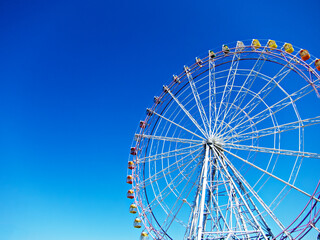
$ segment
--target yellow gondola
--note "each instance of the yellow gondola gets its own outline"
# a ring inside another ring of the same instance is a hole
[[[251,45],[256,49],[260,48],[261,46],[260,42],[258,41],[260,40],[254,39],[253,38]]]
[[[140,240],[148,240],[149,238],[147,233],[146,232],[142,232],[141,235]]]
[[[286,52],[291,53],[295,50],[294,49],[292,45],[293,44],[287,43],[286,42],[283,46],[283,48]]]
[[[267,44],[270,49],[276,49],[278,47],[275,41],[273,40],[269,40]]]
[[[142,223],[141,219],[137,218],[134,220],[134,225],[133,223],[134,228],[141,228],[142,227]]]
[[[137,208],[135,204],[131,204],[129,210],[129,212],[133,214],[137,213]]]

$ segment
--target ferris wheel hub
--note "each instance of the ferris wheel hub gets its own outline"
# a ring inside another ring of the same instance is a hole
[[[223,139],[218,136],[213,136],[209,137],[206,141],[206,144],[212,147],[213,146],[220,148],[220,149],[223,148],[224,144],[224,143]]]

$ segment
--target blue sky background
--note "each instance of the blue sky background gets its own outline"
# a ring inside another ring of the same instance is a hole
[[[140,119],[144,116],[145,108],[152,105],[153,97],[161,92],[162,85],[171,79],[172,74],[181,72],[183,65],[192,61],[197,56],[224,43],[253,38],[273,39],[290,42],[310,50],[313,55],[320,57],[320,0],[262,1],[166,1],[85,1],[79,0],[31,1],[1,0],[0,5],[0,240],[79,240],[138,239],[140,232],[132,228],[133,217],[127,212],[130,202],[125,198],[128,186],[125,182],[128,155],[133,135]]]

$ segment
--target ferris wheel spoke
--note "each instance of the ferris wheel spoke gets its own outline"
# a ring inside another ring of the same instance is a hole
[[[224,102],[226,102],[226,105],[223,111],[222,112],[223,116],[218,126],[215,131],[218,132],[219,132],[220,128],[222,128],[226,118],[232,106],[232,102],[229,108],[229,106],[228,106],[230,101],[230,97],[232,93],[232,90],[234,86],[234,83],[237,73],[240,60],[240,55],[239,53],[235,53],[233,57],[230,69],[228,74],[224,91],[225,91],[227,86],[228,90],[225,97],[221,100],[221,104],[222,103],[224,99],[228,99]],[[218,118],[220,117],[219,115]]]
[[[232,128],[234,129],[238,128],[244,124],[246,124],[250,119],[250,121],[257,120],[252,124],[250,124],[250,127],[247,127],[237,133],[239,135],[244,132],[252,126],[256,125],[266,119],[289,106],[290,106],[295,102],[310,93],[314,91],[310,89],[308,84],[297,91],[292,94],[289,95],[284,98],[271,106],[265,109],[257,114],[238,124],[234,127]],[[271,111],[270,115],[267,111]]]
[[[246,78],[236,96],[233,101],[233,102],[228,111],[229,112],[231,108],[232,105],[236,105],[239,106],[238,110],[243,108],[239,108],[242,104],[252,86],[260,72],[266,60],[266,57],[262,62],[261,59],[264,55],[263,53],[260,53],[259,57],[256,61]],[[235,119],[237,111],[235,111],[231,118],[231,122]],[[243,89],[245,89],[245,92],[241,95]],[[241,102],[239,103],[237,105],[237,102]]]
[[[165,117],[160,114],[159,114],[154,111],[152,111],[152,113],[171,123],[188,132],[201,139],[205,140],[205,138],[204,138],[184,127]]]
[[[172,188],[168,185],[167,187],[157,194],[155,194],[155,198],[147,205],[147,207],[146,211],[150,212],[155,211],[156,208],[160,206],[165,212],[167,216],[169,214],[170,210],[168,210],[166,206],[163,205],[164,202],[183,181],[185,179],[180,179],[180,181],[176,184],[178,185]],[[187,173],[187,175],[190,175],[190,173]],[[172,184],[172,182],[168,183],[171,184]],[[165,190],[168,190],[166,193]],[[176,193],[175,196],[176,198]]]
[[[223,158],[224,158],[227,164],[235,175],[245,186],[260,204],[268,214],[278,226],[287,236],[290,239],[292,239],[291,235],[286,231],[285,232],[285,227],[268,206],[254,190],[251,186],[246,180],[234,166],[228,158],[223,154]],[[267,225],[266,224],[260,212],[250,198],[249,198],[257,210],[257,211],[261,217],[265,225]]]
[[[320,116],[316,117],[293,122],[288,123],[267,128],[254,131],[250,132],[247,132],[240,135],[237,134],[225,139],[226,143],[227,142],[232,138],[239,139],[232,142],[233,143],[237,143],[245,141],[263,137],[284,132],[289,131],[295,130],[301,128],[305,128],[312,125],[320,124]],[[251,135],[256,134],[255,137]]]
[[[168,183],[166,187],[165,187],[157,194],[155,194],[155,198],[148,204],[148,208],[154,209],[157,206],[167,198],[172,192],[172,190],[168,189],[172,187],[170,186],[173,185],[174,181],[178,178],[185,172],[188,167],[193,161],[199,157],[200,157],[201,153],[199,153],[195,158],[191,159],[177,175]],[[176,189],[183,181],[184,183],[185,178],[181,178],[177,185],[173,187]],[[162,196],[167,189],[171,190],[164,196]],[[186,173],[187,177],[193,171],[189,172]],[[198,168],[196,167],[200,164],[198,163],[194,168]]]
[[[245,129],[247,126],[245,125],[254,126],[254,121],[253,123],[254,118],[249,116],[249,112],[246,110],[250,108],[242,108],[238,106],[233,106],[235,109],[234,113],[239,114],[241,113],[245,115],[245,118],[241,117],[236,118],[238,119],[233,118],[228,121],[225,125],[217,134],[221,137],[228,137],[233,131],[237,130],[238,133],[241,128]],[[260,113],[265,115],[263,115],[258,116],[261,118],[265,117],[265,116],[269,117],[270,115],[268,112],[264,111]],[[258,96],[259,99],[264,103],[268,110],[272,113],[272,111],[265,101]],[[252,94],[250,95],[254,95],[256,94],[248,89],[247,88],[246,92]],[[230,128],[229,130],[226,128]],[[230,108],[232,107],[231,105]],[[233,127],[231,126],[234,125]]]
[[[214,112],[214,116],[216,116],[217,109],[216,98],[216,89],[215,66],[215,62],[209,57],[209,87],[209,118],[210,134],[211,137],[212,133],[212,119],[213,115]],[[212,104],[213,102],[213,106],[214,110],[213,113],[212,112]],[[212,92],[213,90],[213,94]]]
[[[155,175],[150,176],[146,179],[143,180],[145,181],[140,182],[141,188],[142,186],[146,187],[149,182],[150,184],[156,181],[158,181],[168,175],[178,170],[183,166],[189,163],[190,162],[194,161],[194,159],[188,160],[187,162],[183,163],[181,163],[181,166],[179,166],[173,169],[170,169],[174,166],[177,165],[188,157],[200,150],[201,149],[197,149],[182,157],[181,159],[177,160],[176,159],[173,163],[159,171],[154,174]],[[161,177],[158,176],[162,175],[161,176]]]
[[[168,231],[168,230],[178,214],[181,209],[181,208],[184,203],[184,199],[186,199],[189,195],[197,182],[197,180],[195,181],[189,189],[186,187],[190,184],[192,177],[196,171],[197,168],[194,168],[186,184],[185,184],[183,189],[182,189],[173,206],[172,209],[174,209],[176,205],[177,205],[179,201],[182,201],[180,205],[179,204],[178,209],[174,215],[171,210],[170,212],[172,216],[171,222],[170,220],[168,224],[165,228],[167,229],[164,231]],[[165,220],[163,224],[167,224],[166,223],[169,219],[170,214],[169,213]],[[187,188],[188,190],[188,192],[184,198],[183,200],[182,198],[184,193]]]
[[[270,148],[253,146],[233,144],[226,144],[225,146],[229,148],[234,149],[248,151],[262,152],[264,153],[277,154],[291,156],[296,156],[308,158],[313,158],[320,159],[320,154],[307,152],[296,151],[292,150],[280,149]]]
[[[215,123],[213,132],[214,132],[220,127],[221,123],[220,123],[219,127],[217,124],[218,120],[223,113],[225,113],[225,111],[221,110],[221,108],[227,98],[229,99],[233,86],[240,59],[240,55],[237,53],[236,52],[233,56],[231,63],[231,64],[227,77],[223,92],[216,117],[215,118]],[[223,120],[221,121],[224,121],[224,117]],[[226,101],[227,102],[230,100]]]
[[[245,124],[249,125],[250,126],[254,126],[254,121],[253,123],[254,118],[249,116],[249,112],[246,111],[249,110],[249,107],[245,108],[242,108],[238,106],[234,106],[236,115],[234,116],[238,116],[238,114],[243,113],[245,116],[245,118],[239,117],[237,119],[234,117],[219,131],[219,135],[222,137],[227,137],[235,130],[239,131],[242,128],[246,128],[246,125],[242,127],[241,126]],[[259,100],[262,101],[270,112],[272,111],[265,101],[258,96]],[[248,89],[246,89],[246,95],[249,93],[254,96],[256,94]],[[265,116],[269,116],[270,114],[267,112],[265,111],[261,112],[265,115],[259,116],[261,118]],[[230,128],[228,131],[227,128],[230,127]],[[231,125],[236,125],[232,127],[231,126]]]
[[[225,149],[224,150],[224,151],[235,157],[251,166],[262,172],[279,181],[285,184],[293,189],[294,189],[303,194],[311,198],[312,198],[318,202],[320,202],[320,199],[317,198],[309,194],[295,186],[284,180],[278,177],[271,173],[270,173],[263,169],[248,161],[236,155]]]
[[[309,90],[308,92],[305,92],[307,85],[304,89],[300,91],[290,95],[278,102],[271,106],[270,106],[268,110],[270,110],[273,112],[271,114],[266,116],[266,109],[262,111],[249,119],[254,120],[258,120],[251,124],[251,126],[252,126],[256,125],[269,117],[271,116],[269,115],[274,115],[287,107],[292,105],[293,103],[309,93],[313,92],[313,90]],[[246,130],[250,128],[248,127],[237,133],[240,134],[246,131]],[[300,96],[294,99],[290,96]],[[287,102],[284,102],[289,99],[291,99]],[[244,124],[248,121],[246,121],[242,123]],[[238,126],[243,125],[241,124],[237,126],[240,127]]]
[[[203,106],[198,92],[194,81],[192,76],[190,72],[186,70],[185,70],[187,77],[189,81],[194,98],[194,99],[196,102],[197,107],[201,118],[205,129],[206,133],[208,133],[211,131],[211,127],[209,124],[208,118],[207,118],[205,110]]]
[[[169,93],[170,95],[179,106],[189,118],[194,124],[202,133],[204,136],[208,136],[207,134],[202,128],[199,124],[193,117],[189,112],[184,106],[176,97],[170,90],[168,87],[164,86],[165,91]]]
[[[273,75],[275,76],[269,79],[265,85],[261,88],[259,92],[254,95],[243,108],[244,109],[250,109],[247,113],[249,114],[248,115],[270,94],[282,81],[292,70],[290,67],[287,71],[283,71],[288,67],[289,63],[288,63],[280,69],[277,74]],[[243,123],[243,121],[249,121],[244,119],[239,120],[241,121],[231,130],[233,130]],[[234,118],[236,118],[240,113],[239,111],[235,116]],[[270,84],[274,84],[273,86]],[[279,80],[276,79],[280,78],[279,79]],[[267,110],[269,109],[264,109]]]
[[[201,140],[186,139],[170,137],[161,136],[149,135],[141,134],[137,134],[135,135],[136,139],[141,139],[141,138],[157,140],[172,142],[178,142],[190,144],[198,144],[202,142]]]
[[[152,155],[145,157],[137,158],[136,160],[137,164],[142,164],[148,162],[156,161],[161,160],[165,158],[175,157],[186,154],[190,153],[190,150],[197,147],[204,145],[201,143],[202,144],[197,144],[189,147],[181,148],[174,150],[157,154]]]

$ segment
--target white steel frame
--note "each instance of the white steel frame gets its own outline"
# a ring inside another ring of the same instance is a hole
[[[289,192],[296,192],[316,202],[320,202],[317,196],[296,185],[297,178],[303,159],[320,160],[320,152],[305,151],[304,129],[319,129],[320,119],[320,108],[309,117],[301,116],[298,105],[314,93],[319,94],[320,76],[312,66],[314,57],[309,64],[298,59],[298,50],[291,54],[287,53],[282,49],[271,50],[266,45],[258,49],[253,49],[249,43],[242,48],[238,42],[236,48],[230,48],[230,53],[218,52],[215,58],[204,57],[201,62],[190,67],[184,67],[184,71],[178,77],[179,81],[175,81],[164,87],[157,103],[147,111],[147,127],[140,130],[135,136],[134,146],[137,150],[137,155],[131,156],[136,166],[132,173],[134,177],[133,186],[138,213],[142,220],[146,230],[153,239],[176,239],[176,231],[185,230],[182,238],[190,240],[212,239],[271,239],[281,235],[285,239],[295,239],[296,233],[287,229],[281,218],[275,212],[276,207],[287,199]],[[276,182],[277,192],[268,203],[264,200],[263,191],[270,182]],[[277,169],[283,159],[290,159],[290,172],[281,176]],[[297,142],[293,149],[280,140],[288,138],[286,134],[294,136]],[[299,81],[293,90],[287,90],[288,80],[296,76]],[[269,76],[268,71],[263,71],[268,65],[279,66],[276,71]],[[249,174],[260,174],[254,183]],[[310,227],[316,230],[320,227],[311,222]],[[283,120],[283,113],[288,114],[288,120]]]

